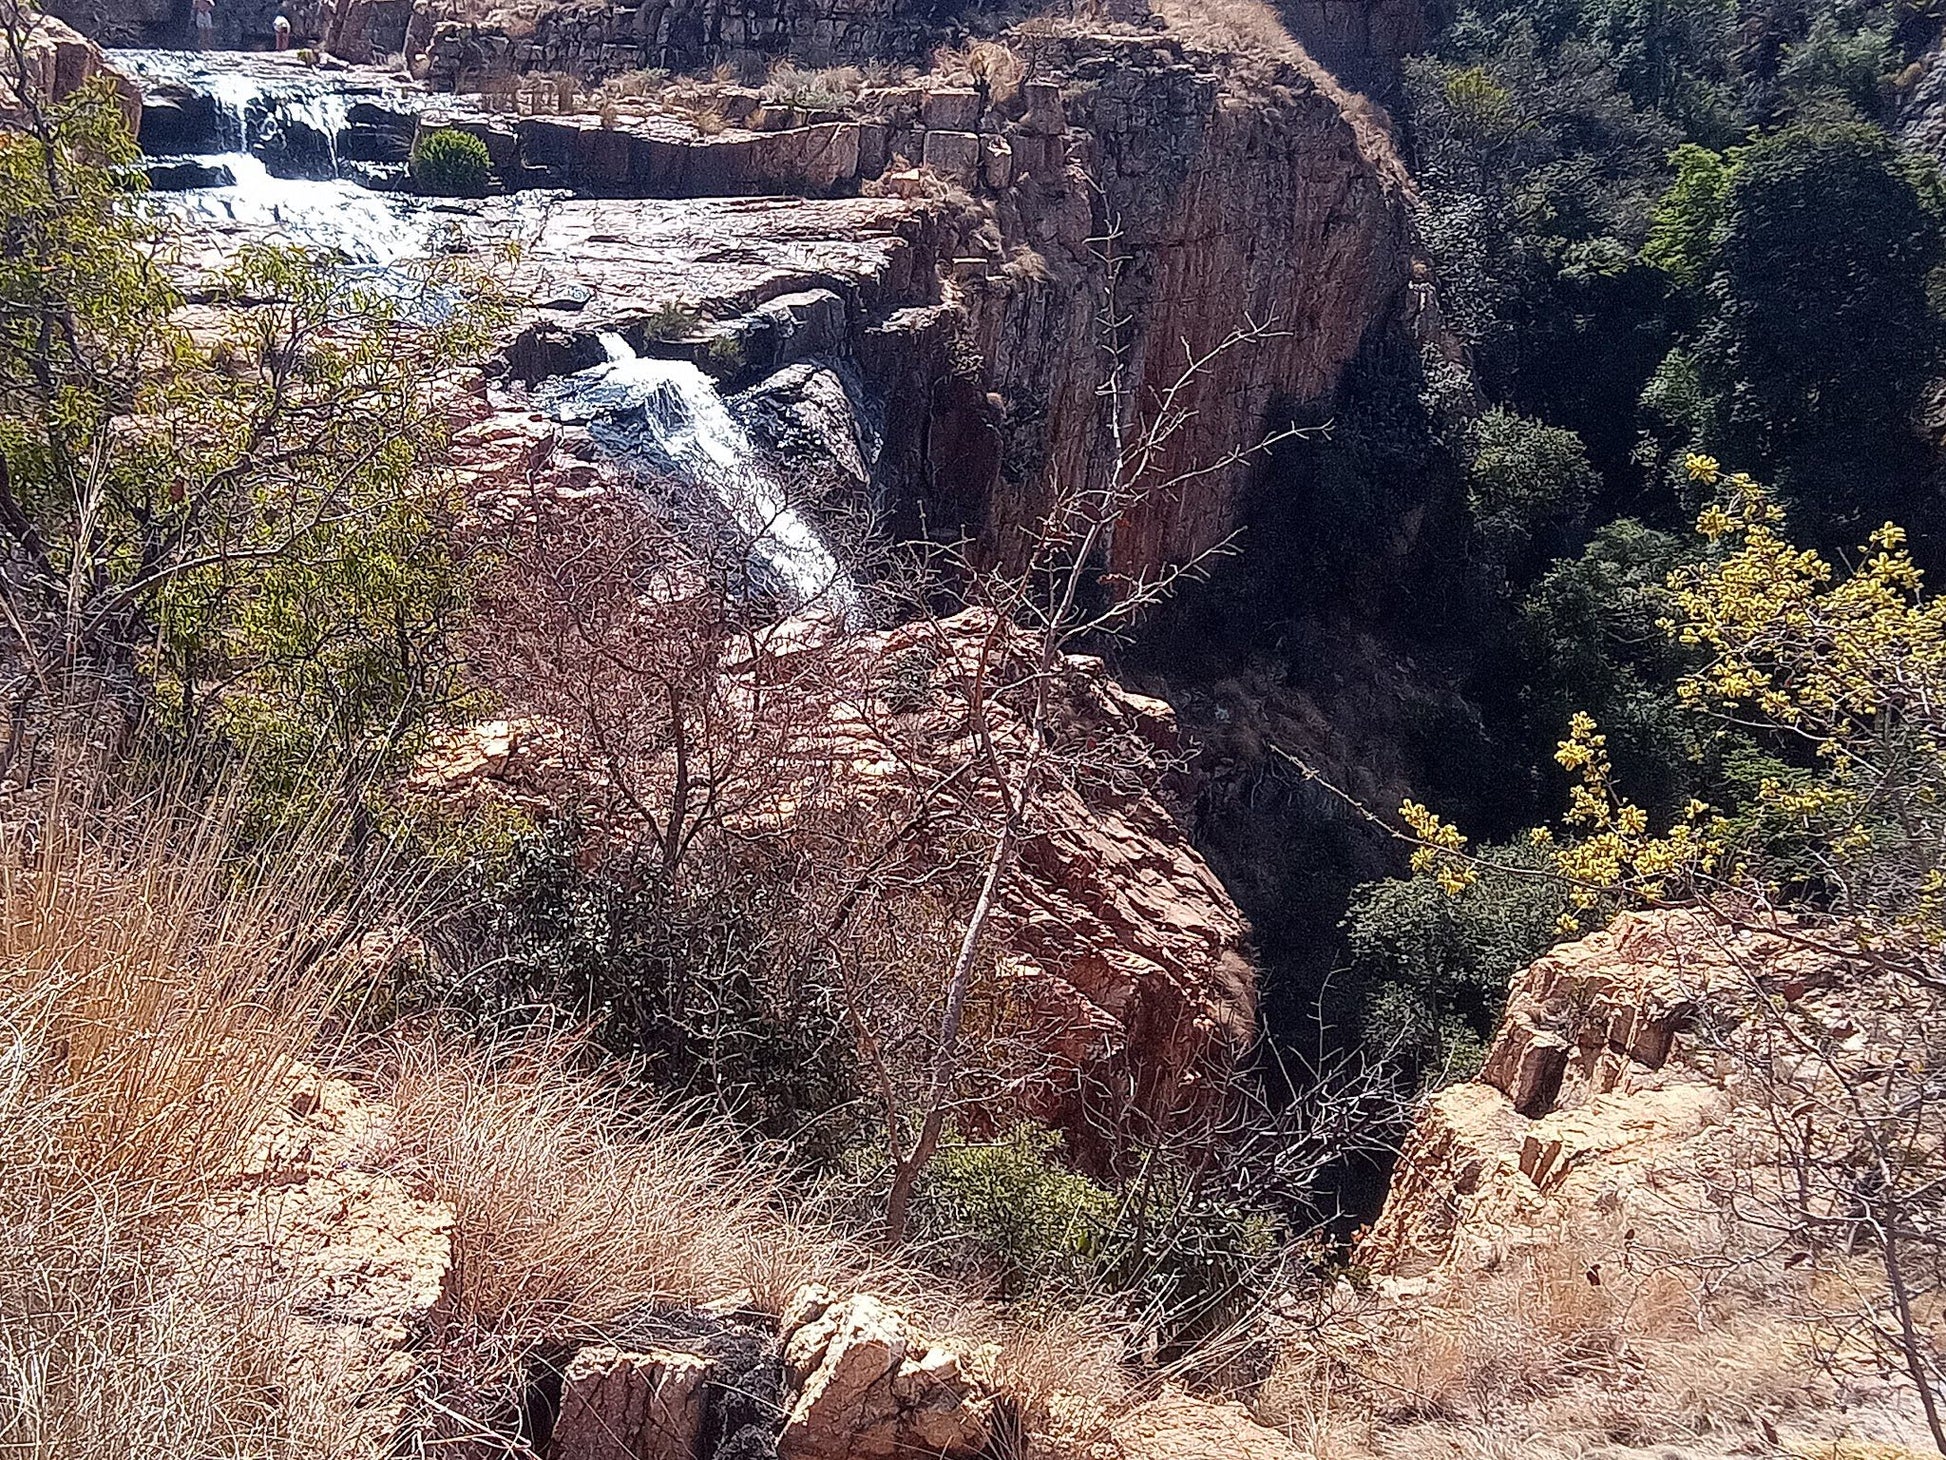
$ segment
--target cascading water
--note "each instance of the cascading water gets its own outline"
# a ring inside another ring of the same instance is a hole
[[[170,97],[205,100],[175,123],[170,150],[193,158],[201,167],[191,177],[228,180],[154,192],[155,205],[191,222],[245,230],[336,251],[371,288],[395,278],[410,287],[409,271],[391,267],[429,254],[452,206],[367,188],[341,173],[338,148],[357,98],[377,101],[379,112],[412,119],[414,94],[363,78],[354,83],[282,59],[236,53],[121,51],[110,53],[114,64]],[[619,335],[605,334],[608,362],[543,388],[538,399],[561,419],[581,420],[616,459],[648,476],[672,477],[708,495],[711,521],[729,526],[747,557],[791,607],[854,622],[863,615],[860,590],[770,470],[706,373],[687,361],[640,358]],[[500,223],[522,231],[526,214],[514,203],[499,206]],[[323,176],[293,177],[278,174],[306,169]]]
[[[371,192],[344,180],[318,181],[274,177],[255,155],[244,151],[208,158],[210,165],[228,171],[231,184],[155,195],[158,206],[192,221],[242,224],[278,235],[291,242],[335,250],[354,264],[391,264],[427,254],[433,228],[431,220],[409,201]]]
[[[192,222],[239,225],[296,243],[333,250],[355,265],[388,265],[428,253],[435,227],[428,209],[416,200],[374,191],[340,175],[339,146],[357,100],[381,101],[386,111],[409,117],[414,103],[408,92],[363,78],[348,90],[343,77],[314,70],[293,59],[238,53],[122,50],[110,52],[114,64],[164,96],[191,99],[166,147],[194,157],[199,166],[189,176],[212,180],[200,186],[156,190],[155,205]]]
[[[754,445],[707,374],[689,361],[639,357],[618,333],[600,335],[609,360],[542,388],[538,398],[560,419],[589,421],[597,437],[623,462],[651,472],[673,468],[682,478],[708,489],[753,558],[768,568],[793,609],[827,613],[850,623],[862,618],[862,600],[857,586],[773,473],[764,467]]]
[[[303,138],[316,157],[316,169],[334,176],[338,170],[338,141],[348,124],[353,99],[331,74],[249,53],[219,53],[113,49],[107,53],[113,64],[145,85],[206,96],[213,105],[220,124],[220,136],[209,139],[218,145],[194,147],[192,151],[259,152],[267,145],[288,154],[290,137]],[[414,93],[361,81],[362,92],[394,109],[411,109]]]

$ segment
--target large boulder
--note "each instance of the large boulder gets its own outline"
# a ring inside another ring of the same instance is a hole
[[[40,15],[26,34],[19,64],[25,75],[25,89],[50,101],[61,101],[96,81],[106,84],[113,93],[130,136],[138,134],[142,123],[142,96],[134,82],[106,63],[99,46],[53,16]],[[30,120],[16,109],[9,110],[8,100],[16,92],[15,59],[10,55],[0,56],[0,72],[5,74],[7,84],[0,92],[0,126],[19,128]]]
[[[200,1257],[230,1266],[246,1282],[274,1284],[294,1316],[282,1336],[290,1391],[317,1394],[331,1412],[345,1415],[344,1446],[334,1453],[347,1457],[388,1455],[421,1374],[419,1339],[445,1309],[452,1262],[453,1211],[421,1196],[386,1169],[391,1109],[365,1098],[349,1084],[301,1064],[290,1072],[253,1145],[226,1175],[227,1191],[215,1200],[191,1244]]]
[[[637,1353],[610,1346],[595,1346],[579,1351],[564,1371],[561,1403],[550,1444],[550,1460],[696,1460],[703,1434],[707,1394],[714,1364],[703,1356],[655,1346]]]
[[[962,1355],[925,1342],[894,1309],[867,1293],[841,1299],[828,1289],[808,1285],[795,1293],[782,1318],[786,1371],[796,1393],[777,1446],[780,1460],[890,1460],[894,1456],[972,1457],[983,1452],[992,1438],[998,1400],[991,1389],[991,1354]]]

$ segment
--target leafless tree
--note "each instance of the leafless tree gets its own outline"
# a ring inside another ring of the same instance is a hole
[[[954,694],[964,711],[973,758],[950,782],[982,841],[976,891],[960,927],[921,1081],[888,1131],[892,1169],[884,1222],[888,1240],[899,1241],[908,1228],[913,1190],[947,1127],[966,1068],[964,1021],[1005,891],[1026,841],[1035,836],[1050,804],[1049,786],[1114,772],[1094,745],[1063,743],[1057,707],[1066,653],[1114,634],[1162,598],[1209,554],[1134,579],[1109,573],[1103,559],[1118,526],[1143,506],[1163,501],[1265,449],[1275,437],[1244,443],[1210,461],[1178,467],[1171,448],[1193,417],[1194,388],[1220,358],[1278,334],[1275,322],[1249,323],[1202,352],[1184,342],[1179,372],[1154,393],[1143,392],[1133,372],[1129,318],[1121,312],[1117,284],[1124,261],[1114,226],[1097,242],[1104,299],[1096,318],[1100,420],[1108,446],[1107,469],[1097,481],[1054,480],[1047,485],[1048,508],[1023,541],[1015,567],[981,566],[959,554],[947,567],[963,600],[982,613],[972,653],[944,641],[947,626],[934,619],[938,660],[954,678]]]

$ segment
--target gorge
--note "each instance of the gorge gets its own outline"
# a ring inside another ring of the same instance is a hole
[[[1713,1460],[1740,1454],[1891,1460],[1946,1446],[1939,977],[1946,623],[1924,585],[1941,560],[1946,200],[1936,169],[1937,23],[1869,0],[1725,13],[1553,0],[1109,0],[1045,10],[909,0],[345,0],[293,4],[64,0],[12,18],[0,108],[0,688],[0,1433],[85,1436],[87,1453],[213,1455],[205,1429],[276,1460],[432,1452],[570,1460],[1323,1460]]]

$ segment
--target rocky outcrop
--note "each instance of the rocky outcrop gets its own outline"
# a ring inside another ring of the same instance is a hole
[[[548,1451],[553,1460],[690,1460],[699,1453],[710,1362],[701,1356],[658,1347],[635,1353],[604,1345],[581,1349],[564,1370],[560,1406]]]
[[[131,136],[139,131],[142,112],[142,93],[128,77],[107,64],[98,45],[53,15],[39,15],[25,33],[17,62],[12,51],[0,58],[0,72],[5,72],[7,83],[0,91],[0,127],[21,126],[27,120],[8,111],[8,103],[19,88],[12,71],[17,63],[24,69],[26,89],[50,101],[60,101],[96,81],[110,87]]]
[[[1237,65],[1162,38],[1050,37],[1023,45],[1035,71],[1060,78],[1066,168],[999,199],[1001,234],[1040,262],[967,283],[960,292],[996,398],[1001,470],[976,525],[1001,557],[1042,514],[1056,482],[1068,490],[1103,485],[1116,455],[1100,395],[1110,356],[1101,321],[1110,305],[1129,322],[1118,339],[1131,388],[1121,406],[1125,425],[1152,422],[1171,387],[1181,423],[1149,463],[1142,486],[1150,495],[1116,528],[1110,567],[1137,578],[1205,553],[1237,528],[1256,461],[1247,454],[1274,422],[1273,406],[1325,398],[1366,339],[1395,323],[1406,292],[1409,240],[1401,170],[1345,111],[1342,97],[1296,60]],[[1261,336],[1222,348],[1255,325]]]
[[[1519,977],[1479,1078],[1433,1096],[1404,1151],[1383,1211],[1359,1249],[1375,1275],[1425,1280],[1488,1271],[1514,1251],[1548,1248],[1573,1231],[1592,1241],[1611,1229],[1640,1233],[1695,1225],[1694,1213],[1714,1208],[1706,1193],[1734,1151],[1746,1166],[1765,1146],[1742,1127],[1762,1113],[1743,1110],[1737,1099],[1737,1064],[1702,1046],[1685,1046],[1684,1034],[1699,1007],[1759,985],[1792,1004],[1848,982],[1844,961],[1787,935],[1737,928],[1699,911],[1623,914],[1610,929],[1556,948]]]
[[[794,1295],[781,1318],[786,1370],[796,1394],[777,1444],[779,1460],[889,1460],[898,1455],[921,1454],[955,1460],[984,1453],[994,1434],[997,1399],[992,1388],[992,1351],[965,1355],[925,1342],[898,1313],[870,1294],[841,1299],[828,1289],[807,1286]]]
[[[1065,655],[1056,666],[1051,733],[1063,763],[1044,777],[1017,865],[1003,884],[989,944],[996,1011],[982,1054],[1009,1095],[1005,1108],[963,1113],[963,1124],[1033,1117],[1061,1129],[1077,1162],[1104,1171],[1139,1136],[1188,1127],[1218,1107],[1226,1075],[1253,1038],[1257,980],[1243,920],[1189,840],[1170,768],[1173,725],[1167,705],[1120,689],[1097,659]],[[990,777],[965,773],[983,754],[966,696],[982,677],[1018,686],[1025,651],[980,611],[832,641],[816,623],[785,627],[768,652],[787,658],[822,657],[814,671],[747,659],[724,665],[726,705],[747,698],[735,685],[745,676],[797,675],[808,688],[790,712],[805,718],[777,751],[809,769],[806,780],[725,787],[723,801],[749,807],[742,837],[792,836],[791,818],[834,800],[859,820],[861,845],[888,840],[868,870],[875,881],[956,896],[940,869],[968,865],[967,841],[995,812]],[[467,804],[476,796],[507,799],[541,817],[572,807],[600,822],[599,766],[578,756],[571,735],[526,711],[534,690],[510,683],[495,687],[512,718],[485,723],[422,763],[416,781],[422,795]],[[474,458],[481,509],[513,516],[547,509],[535,486],[571,507],[609,489],[601,467],[581,463],[538,423],[523,434],[499,419],[459,445],[494,455]],[[988,731],[997,753],[1011,763],[1026,753],[1027,729],[1016,689],[993,703]],[[640,772],[652,784],[675,770],[666,758]],[[747,774],[779,775],[766,755]],[[882,989],[858,997],[899,997]]]
[[[660,0],[581,0],[577,3],[537,6],[522,24],[439,18],[445,6],[433,5],[428,51],[434,83],[459,88],[508,72],[547,71],[595,79],[632,70],[707,71],[715,67],[759,68],[786,56],[809,67],[849,63],[920,61],[932,45],[946,38],[960,4],[926,4],[919,0],[768,0],[708,0],[686,5]]]
[[[339,1455],[380,1457],[390,1453],[395,1431],[408,1412],[422,1367],[415,1346],[443,1310],[452,1261],[453,1211],[421,1196],[384,1166],[389,1152],[388,1109],[361,1096],[350,1084],[298,1065],[281,1087],[252,1148],[242,1157],[189,1244],[199,1260],[217,1262],[251,1284],[269,1283],[293,1318],[284,1336],[287,1387],[293,1395],[310,1395],[347,1420]]]
[[[1217,1402],[1192,1396],[1172,1387],[1118,1420],[1113,1426],[1112,1453],[1119,1460],[1246,1460],[1304,1460],[1309,1454],[1282,1432],[1258,1423],[1241,1404]]]

